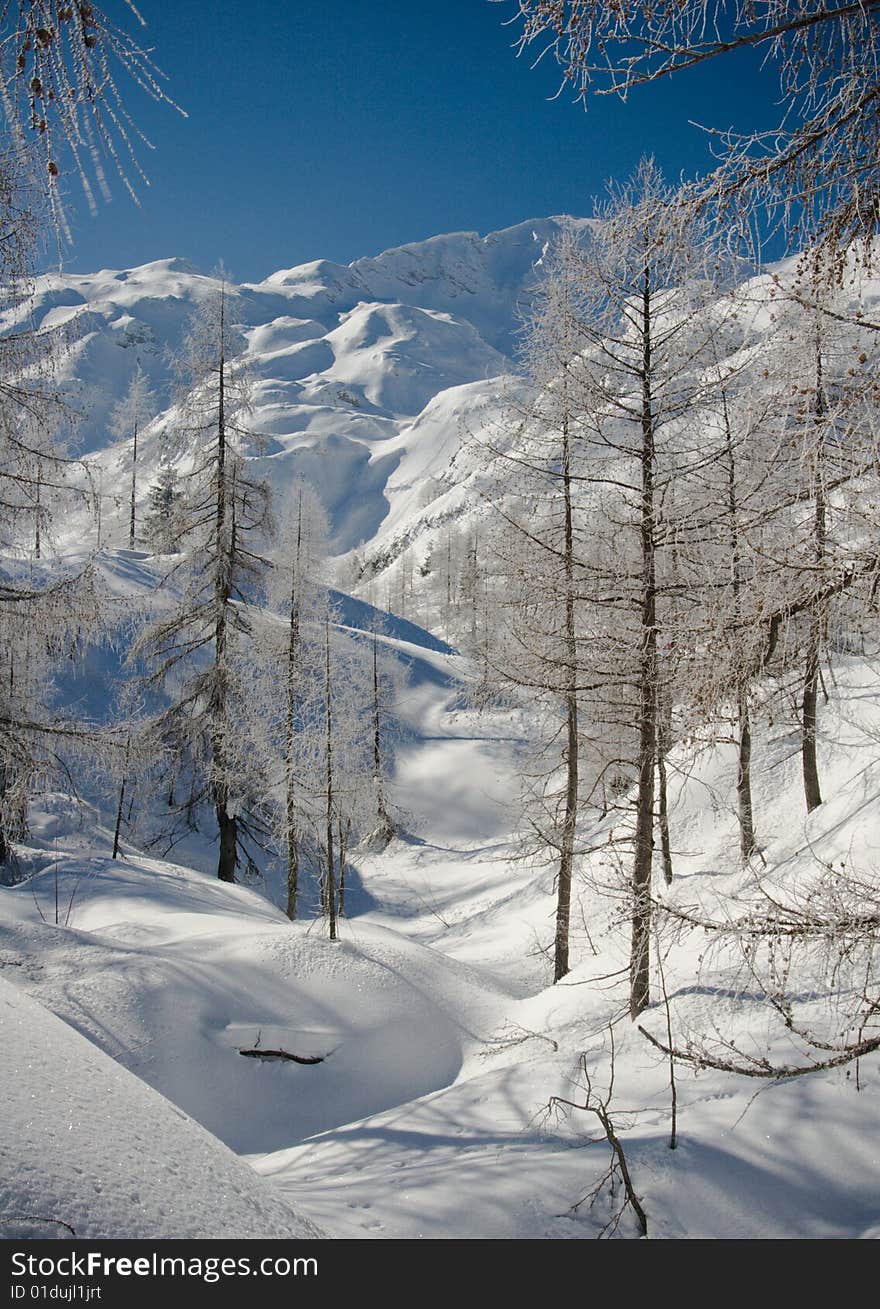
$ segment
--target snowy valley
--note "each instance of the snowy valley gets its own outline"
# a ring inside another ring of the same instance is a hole
[[[864,609],[825,628],[817,740],[822,802],[805,812],[796,690],[801,618],[782,564],[751,611],[756,644],[770,631],[773,647],[753,660],[751,742],[754,847],[742,858],[740,722],[704,667],[723,681],[727,648],[707,618],[669,683],[671,736],[660,751],[673,880],[665,881],[659,832],[653,855],[650,1000],[631,1021],[632,830],[638,772],[623,761],[632,739],[616,720],[624,692],[576,688],[584,746],[568,925],[569,964],[554,985],[566,683],[547,682],[546,665],[568,667],[555,648],[543,653],[545,699],[516,692],[538,684],[537,655],[508,671],[525,619],[542,632],[544,610],[515,610],[509,538],[488,545],[495,511],[558,543],[558,481],[551,510],[532,487],[515,507],[505,474],[559,461],[538,450],[535,370],[519,357],[547,258],[565,232],[589,252],[597,225],[549,217],[490,235],[445,235],[342,267],[319,260],[228,291],[253,382],[242,456],[249,476],[268,479],[277,511],[291,510],[302,482],[315,490],[328,520],[328,610],[315,666],[371,648],[386,689],[385,783],[395,834],[377,841],[364,821],[344,859],[345,910],[330,940],[316,870],[303,871],[301,914],[287,918],[281,849],[234,884],[216,879],[216,838],[208,822],[147,849],[162,820],[155,789],[118,836],[125,792],[75,761],[70,786],[44,772],[14,839],[14,870],[0,887],[0,1025],[5,1054],[0,1225],[5,1236],[413,1239],[584,1239],[645,1234],[616,1167],[606,1122],[614,1128],[651,1238],[832,1238],[880,1236],[876,965],[880,844],[880,684],[869,528],[875,469],[850,474],[860,512],[840,527],[827,599],[870,591]],[[1,325],[67,335],[58,375],[73,421],[69,495],[35,558],[32,517],[4,540],[3,577],[57,578],[86,565],[118,616],[68,642],[51,674],[53,713],[108,728],[141,612],[176,604],[171,552],[144,539],[152,492],[164,467],[183,483],[198,464],[199,447],[179,437],[185,400],[172,384],[190,313],[221,285],[172,258],[127,271],[41,276]],[[797,280],[796,260],[689,305],[692,322],[710,323],[726,421],[751,438],[757,388],[739,377],[775,349],[776,303]],[[702,363],[698,391],[674,395],[665,525],[673,522],[684,452],[701,477],[686,526],[664,536],[679,593],[714,559],[706,531],[721,410]],[[577,464],[581,544],[624,460],[618,423],[614,461]],[[139,368],[153,393],[132,488],[132,443],[112,426]],[[585,617],[578,646],[618,656],[629,633],[603,583],[601,621]],[[845,384],[862,328],[850,325],[825,361],[848,422],[855,409]],[[624,588],[631,565],[620,522],[601,560]],[[850,309],[876,318],[880,281],[861,271]],[[815,509],[815,483],[792,501],[790,532]],[[534,541],[515,560],[521,587],[535,586]],[[560,425],[559,355],[543,393]],[[754,558],[772,555],[782,531],[763,527]],[[756,542],[758,476],[742,492]],[[285,614],[249,596],[259,627]],[[494,591],[477,570],[495,549]],[[577,560],[581,605],[594,575]],[[862,1044],[864,1056],[834,1062],[833,1052]],[[663,1045],[692,1056],[672,1063]]]

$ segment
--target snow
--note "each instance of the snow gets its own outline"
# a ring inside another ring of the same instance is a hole
[[[368,542],[380,547],[379,532],[400,494],[389,480],[410,451],[418,464],[432,464],[431,476],[445,477],[468,421],[471,395],[477,415],[484,405],[482,388],[511,371],[518,312],[526,303],[543,250],[563,219],[533,220],[482,238],[473,232],[434,238],[342,267],[322,261],[279,273],[259,284],[232,287],[234,311],[243,328],[255,381],[253,429],[269,440],[260,471],[268,475],[280,499],[300,474],[317,485],[330,515],[337,551],[343,553]],[[102,469],[105,539],[119,546],[126,540],[130,445],[107,441],[108,418],[140,364],[156,396],[160,414],[140,443],[140,499],[144,503],[160,461],[160,435],[169,422],[173,397],[172,363],[192,308],[218,285],[180,259],[163,259],[129,270],[105,270],[89,275],[49,274],[39,277],[27,312],[40,328],[69,324],[74,339],[60,376],[72,409],[83,414],[77,425],[78,448]],[[77,545],[90,530],[84,511],[70,520],[61,548]],[[450,390],[458,397],[452,404],[431,409],[434,400]],[[0,331],[16,326],[15,313],[0,322]]]
[[[508,354],[514,342],[516,313],[535,266],[564,220],[558,217],[529,220],[483,237],[473,232],[451,233],[394,248],[372,258],[359,259],[346,267],[321,260],[275,273],[253,290],[280,290],[293,301],[318,306],[315,318],[347,311],[363,299],[417,305],[468,320],[490,345]],[[591,220],[574,220],[588,230]]]
[[[45,1235],[12,1214],[55,1216],[84,1236],[295,1236],[320,1231],[343,1238],[580,1239],[597,1236],[616,1209],[607,1192],[588,1200],[608,1165],[608,1149],[591,1114],[552,1100],[584,1103],[584,1066],[600,1092],[609,1085],[614,1024],[614,1116],[653,1237],[832,1238],[880,1235],[880,1105],[876,1056],[852,1067],[771,1084],[708,1070],[677,1069],[679,1148],[670,1151],[669,1066],[627,1019],[627,870],[614,856],[614,818],[589,818],[575,881],[571,975],[550,986],[555,870],[524,855],[517,789],[534,744],[527,713],[466,707],[467,663],[438,635],[366,602],[373,584],[366,575],[356,596],[335,592],[338,625],[355,634],[378,628],[407,676],[396,710],[403,726],[390,795],[402,829],[386,850],[353,850],[348,915],[334,944],[316,919],[292,923],[262,894],[208,876],[214,853],[201,838],[177,847],[173,863],[130,848],[112,861],[112,815],[58,794],[39,797],[20,856],[28,880],[0,891],[0,1015],[6,1047],[0,1210],[10,1235]],[[388,593],[405,558],[422,564],[452,525],[480,523],[481,450],[496,439],[520,383],[509,376],[517,310],[560,219],[544,219],[489,235],[451,234],[340,267],[321,260],[236,290],[256,384],[254,428],[269,439],[258,461],[281,499],[300,473],[320,490],[340,556],[375,564]],[[732,918],[773,895],[801,895],[824,864],[857,875],[879,861],[880,679],[863,659],[836,656],[832,703],[820,711],[820,764],[825,804],[805,816],[796,741],[785,727],[755,726],[753,773],[761,858],[739,867],[733,748],[698,730],[670,756],[670,815],[677,873],[668,904]],[[153,591],[160,567],[141,553],[114,548],[127,539],[128,445],[107,445],[105,417],[141,362],[164,408],[141,442],[143,494],[156,467],[171,394],[166,351],[179,341],[188,308],[215,284],[173,258],[130,270],[39,279],[34,314],[45,325],[74,319],[83,331],[66,366],[70,395],[99,397],[82,442],[103,470],[105,549],[97,564],[103,584],[123,602]],[[665,984],[674,1032],[728,1040],[786,1063],[804,1054],[739,957],[662,921]],[[58,700],[107,716],[106,685],[121,651],[91,652],[57,679]],[[814,961],[798,1001],[821,1028],[835,991]],[[73,513],[57,541],[67,561],[83,558],[91,529]],[[769,277],[750,283],[756,329],[770,320]],[[667,1020],[659,974],[644,1027],[663,1038]],[[319,1063],[241,1056],[251,1049],[281,1049]]]
[[[769,1085],[710,1071],[678,1070],[679,1146],[670,1152],[667,1063],[625,1019],[626,976],[627,930],[613,895],[598,894],[586,874],[602,872],[602,851],[584,861],[577,883],[572,974],[551,987],[544,950],[552,935],[552,871],[516,859],[514,793],[527,724],[508,712],[480,717],[460,705],[461,657],[389,635],[382,639],[408,662],[410,681],[401,701],[412,735],[399,753],[394,801],[413,810],[413,827],[383,852],[356,850],[352,860],[366,895],[333,944],[314,920],[292,924],[260,895],[184,867],[138,855],[108,859],[110,833],[95,819],[73,833],[72,808],[59,801],[34,814],[30,880],[0,893],[0,955],[12,1101],[1,1131],[8,1167],[5,1212],[53,1213],[84,1234],[219,1234],[258,1235],[305,1232],[300,1212],[333,1236],[360,1239],[593,1238],[613,1212],[607,1197],[579,1206],[608,1166],[607,1149],[586,1112],[550,1110],[552,1096],[582,1103],[582,1056],[599,1088],[609,1077],[608,1021],[616,1021],[614,1114],[654,1237],[820,1238],[876,1235],[880,1225],[876,1182],[880,1135],[876,1063],[864,1061],[859,1092],[845,1070]],[[808,821],[802,816],[797,769],[783,734],[756,741],[756,791],[766,867],[738,869],[729,807],[736,768],[730,748],[692,746],[675,757],[672,817],[678,876],[671,895],[683,905],[746,905],[759,882],[781,888],[809,876],[814,854],[858,867],[875,858],[880,831],[873,819],[880,769],[870,756],[880,721],[880,685],[859,660],[839,660],[840,710],[824,712],[821,762],[829,800]],[[773,1027],[761,995],[744,993],[724,955],[699,962],[706,942],[696,933],[667,953],[665,976],[675,1025],[767,1044],[779,1059],[792,1057],[792,1041]],[[239,1055],[255,1047],[323,1059],[311,1065]],[[666,1031],[662,1004],[653,1004],[641,1021],[660,1036]],[[180,1168],[164,1168],[166,1141]]]
[[[306,1238],[323,1234],[197,1123],[17,987],[0,976],[0,1037],[4,1050],[3,1176],[0,1185],[0,1235],[37,1238],[70,1234],[59,1225],[66,1224],[81,1238]],[[3,966],[12,973],[11,961],[3,956]]]

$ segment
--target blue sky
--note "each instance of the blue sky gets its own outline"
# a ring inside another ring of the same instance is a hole
[[[512,49],[516,28],[503,26],[516,5],[476,0],[261,0],[139,0],[156,60],[169,76],[168,90],[187,111],[187,119],[122,85],[134,119],[157,148],[139,153],[152,185],[141,189],[139,210],[117,184],[112,202],[92,218],[71,178],[68,207],[75,237],[64,263],[69,270],[127,266],[176,254],[209,271],[222,257],[236,280],[258,280],[275,270],[321,256],[343,262],[446,230],[492,230],[551,212],[587,215],[609,176],[626,177],[643,153],[653,153],[671,179],[711,167],[707,138],[687,120],[722,127],[754,127],[772,118],[773,81],[752,51],[636,92],[625,105],[612,98],[591,101],[587,113],[566,95],[553,100],[560,74],[550,59],[535,69]]]

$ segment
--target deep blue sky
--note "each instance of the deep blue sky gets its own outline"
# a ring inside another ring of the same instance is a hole
[[[138,0],[158,64],[169,74],[168,90],[189,113],[186,119],[121,82],[131,114],[157,147],[139,154],[151,182],[137,209],[117,184],[112,203],[91,217],[73,179],[68,183],[75,244],[64,260],[69,270],[123,267],[177,254],[209,271],[222,257],[236,280],[258,280],[277,269],[322,256],[342,262],[441,232],[466,229],[484,232],[537,216],[563,212],[587,215],[609,176],[626,177],[643,153],[654,153],[671,179],[711,166],[707,139],[688,119],[721,127],[759,125],[768,118],[774,83],[751,52],[639,90],[625,105],[612,98],[592,100],[586,113],[566,95],[550,100],[559,85],[559,71],[550,59],[534,70],[512,50],[516,28],[502,26],[516,5],[473,0],[265,0]],[[125,11],[120,0],[106,0],[108,12]]]

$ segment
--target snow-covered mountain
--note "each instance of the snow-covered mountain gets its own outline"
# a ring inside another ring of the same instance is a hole
[[[275,273],[262,282],[233,287],[236,319],[243,329],[255,380],[253,427],[268,440],[264,464],[279,495],[301,473],[317,486],[328,510],[338,553],[375,543],[393,525],[416,482],[423,498],[449,487],[450,468],[464,432],[495,410],[503,388],[498,379],[512,371],[519,319],[544,252],[561,227],[561,218],[535,219],[484,237],[471,232],[439,236],[343,266],[320,260]],[[108,430],[109,415],[140,364],[149,379],[161,410],[153,432],[162,430],[161,414],[172,402],[173,360],[193,306],[218,284],[179,259],[165,259],[128,270],[39,276],[26,312],[40,329],[68,325],[73,340],[62,366],[63,390],[81,416],[77,435],[79,450],[103,466],[103,491],[111,500],[106,541],[113,543],[112,495],[124,499],[126,446],[115,448]],[[158,440],[144,446],[144,495],[158,457]],[[123,514],[117,523],[122,544]]]

